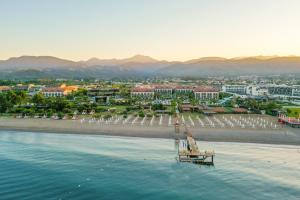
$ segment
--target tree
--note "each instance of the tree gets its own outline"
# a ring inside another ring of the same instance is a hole
[[[198,100],[197,99],[193,97],[192,99],[191,97],[191,104],[193,107],[192,108],[193,113],[194,111],[194,107],[198,104]]]
[[[153,110],[164,110],[165,109],[163,105],[164,104],[159,103],[161,104],[153,104],[152,107]]]
[[[85,89],[80,89],[72,94],[76,97],[80,97],[87,96],[87,90]]]
[[[6,93],[6,97],[7,101],[11,103],[12,105],[16,105],[20,103],[21,101],[20,95],[19,97],[16,93],[17,92],[11,91],[10,91]]]
[[[32,102],[38,105],[44,105],[46,102],[44,95],[40,93],[35,94],[32,98]]]
[[[299,115],[298,111],[295,111],[294,113],[295,117],[297,117],[298,119]]]
[[[15,93],[18,95],[19,99],[19,103],[23,103],[26,102],[28,96],[27,95],[24,91],[19,91]]]
[[[222,99],[232,96],[232,95],[228,93],[220,92],[219,95],[219,99]]]
[[[51,106],[54,109],[58,112],[62,112],[64,109],[69,108],[70,108],[69,104],[68,103],[64,98],[58,97],[59,98],[55,98]]]
[[[5,113],[9,108],[12,108],[12,104],[8,101],[5,94],[1,93],[0,94],[0,111],[1,113]]]
[[[125,86],[121,85],[119,89],[119,94],[123,97],[129,97],[130,96],[130,92],[129,88],[128,88]]]

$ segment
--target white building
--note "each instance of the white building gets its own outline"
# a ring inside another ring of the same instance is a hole
[[[217,99],[219,98],[219,94],[218,90],[212,87],[196,87],[198,88],[194,88],[193,92],[194,92],[195,99],[200,100],[210,100]]]
[[[246,87],[248,88],[247,89],[246,94],[252,96],[265,96],[269,95],[268,88],[265,86],[250,85]]]
[[[176,92],[179,93],[188,93],[193,92],[194,87],[192,86],[176,86],[175,89]]]
[[[268,93],[273,96],[283,96],[281,97],[293,96],[293,86],[283,85],[279,85],[271,84],[266,86],[268,89]]]
[[[226,85],[222,86],[222,91],[224,92],[238,94],[243,95],[247,94],[247,85]]]
[[[240,95],[259,96],[265,96],[282,97],[284,98],[289,97],[296,98],[300,98],[300,85],[292,85],[294,86],[286,85],[267,84],[265,85],[247,85],[249,86],[243,85],[225,85],[222,87],[222,91],[225,92],[232,93]]]
[[[59,87],[53,87],[49,88],[50,87],[46,88],[43,88],[41,92],[45,97],[60,97],[64,96],[64,89]]]
[[[131,92],[131,97],[141,98],[142,99],[153,99],[154,97],[160,99],[160,100],[164,100],[176,97],[176,95],[182,95],[188,97],[193,94],[195,98],[199,100],[207,100],[218,99],[219,97],[219,91],[215,88],[208,86],[172,86],[168,85],[162,86],[164,85],[157,86],[149,85],[145,85],[143,86],[138,86],[132,89]]]
[[[164,85],[158,85],[154,87],[154,92],[157,94],[162,95],[162,96],[171,98],[173,94],[173,88],[172,86]]]
[[[140,87],[136,87],[131,90],[131,97],[133,97],[143,99],[153,99],[154,97],[154,88],[149,86],[138,86]]]
[[[159,85],[154,87],[154,91],[158,93],[165,93],[172,94],[173,90],[173,87],[164,85]]]

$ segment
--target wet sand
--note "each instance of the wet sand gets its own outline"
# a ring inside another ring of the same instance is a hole
[[[94,123],[80,123],[80,121],[66,120],[33,119],[0,118],[0,130],[2,130],[32,132],[58,133],[81,134],[93,134],[117,136],[145,137],[148,138],[175,138],[174,127],[162,126],[156,126],[124,125],[110,125]],[[190,128],[193,134],[196,139],[205,141],[228,142],[259,143],[274,144],[300,145],[300,130],[291,128],[271,129],[257,129],[227,128]],[[181,136],[183,136],[183,126],[181,129]]]

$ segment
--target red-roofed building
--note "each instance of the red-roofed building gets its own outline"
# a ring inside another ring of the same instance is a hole
[[[186,93],[193,92],[194,87],[192,86],[176,86],[175,90],[177,91],[175,92],[182,93]]]
[[[209,100],[218,99],[219,97],[219,91],[216,89],[212,87],[206,86],[200,86],[202,87],[197,87],[193,89],[194,94],[195,98],[195,99],[202,100]]]
[[[225,113],[226,111],[226,109],[222,107],[215,107],[211,110],[214,112],[219,113]]]
[[[144,99],[153,99],[154,97],[154,87],[150,86],[146,85],[148,86],[140,86],[136,87],[131,90],[131,97],[139,98]]]
[[[173,88],[175,87],[168,85],[157,85],[154,87],[154,91],[158,93],[165,93],[172,94],[173,92]]]
[[[0,86],[0,93],[3,92],[7,92],[11,90],[11,87],[7,86]]]
[[[198,86],[200,87],[188,85],[179,86],[181,85],[165,85],[161,84],[163,85],[144,85],[138,86],[132,89],[131,92],[131,96],[146,99],[153,99],[154,97],[155,96],[159,98],[171,98],[177,95],[183,95],[188,97],[188,95],[193,94],[194,94],[196,99],[201,100],[207,100],[218,99],[219,95],[219,91],[216,89],[212,87],[208,86]]]
[[[243,108],[235,108],[232,110],[236,113],[247,113],[247,109]]]
[[[64,90],[64,94],[66,95],[70,93],[78,91],[78,86],[68,86],[65,84],[63,84],[59,87],[62,88]]]
[[[75,92],[79,89],[78,88],[77,86],[67,86],[64,84],[59,87],[47,87],[42,89],[41,92],[45,97],[60,97],[65,96],[73,92]]]

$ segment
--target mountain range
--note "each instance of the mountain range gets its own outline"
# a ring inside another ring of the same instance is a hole
[[[116,78],[123,79],[141,79],[149,77],[189,77],[226,76],[251,75],[282,75],[293,74],[300,75],[300,57],[296,56],[283,57],[277,56],[267,56],[245,57],[233,58],[229,59],[220,57],[205,57],[182,62],[178,61],[173,61],[157,60],[148,56],[140,55],[135,56],[123,59],[104,59],[92,58],[88,60],[79,62],[48,56],[29,56],[13,57],[6,60],[0,60],[0,79],[25,79],[48,78],[87,78],[110,79]]]

